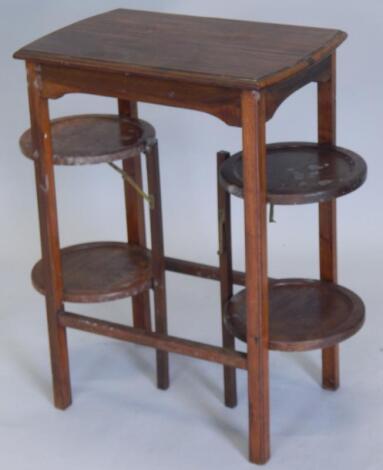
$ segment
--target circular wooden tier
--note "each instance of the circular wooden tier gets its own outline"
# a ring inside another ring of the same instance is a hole
[[[350,193],[362,185],[366,178],[367,172],[367,165],[360,156],[353,152],[336,146],[298,142],[289,142],[272,144],[267,146],[267,201],[274,204],[302,204],[316,202],[323,202]],[[239,152],[224,162],[220,170],[220,182],[227,191],[239,197],[243,197],[243,183],[242,152]]]
[[[141,247],[118,242],[94,242],[67,247],[61,250],[63,281],[64,301],[77,303],[86,302],[102,302],[135,295],[152,286],[152,275],[150,255],[149,251]],[[45,289],[43,277],[43,265],[41,259],[34,267],[32,271],[32,281],[34,286],[40,293],[45,294]]]
[[[332,346],[348,338],[357,332],[364,324],[365,311],[363,302],[357,295],[345,288],[329,282],[301,279],[283,279],[271,281],[269,291],[270,302],[269,327],[269,348],[273,350],[288,351],[304,351]],[[231,298],[226,306],[224,314],[225,325],[229,332],[239,339],[246,341],[246,290],[242,290]]]
[[[100,163],[129,158],[144,150],[146,145],[155,137],[154,128],[148,123],[139,119],[121,118],[116,115],[95,115],[79,115],[60,118],[51,121],[51,129],[54,163],[60,165],[75,165]],[[20,146],[24,155],[32,159],[37,158],[37,152],[34,151],[30,128],[20,137]]]

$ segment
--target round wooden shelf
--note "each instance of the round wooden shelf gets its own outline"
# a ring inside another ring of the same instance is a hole
[[[363,326],[365,315],[364,304],[360,298],[348,289],[332,283],[321,281],[301,279],[283,279],[270,281],[269,294],[270,301],[269,308],[269,346],[270,350],[291,351],[300,351],[316,349],[332,346],[348,338],[357,332]],[[224,314],[225,326],[233,335],[246,342],[246,290],[242,290],[227,303]]]
[[[326,201],[350,193],[362,185],[366,178],[367,172],[367,165],[360,156],[353,152],[336,146],[298,142],[289,142],[272,144],[267,146],[267,201],[274,204],[301,204]],[[243,197],[243,183],[242,152],[239,152],[224,162],[220,170],[220,182],[226,190],[236,196]]]
[[[51,121],[51,129],[54,164],[63,165],[72,165],[93,164],[129,158],[144,150],[146,145],[155,137],[154,128],[148,123],[139,119],[121,118],[116,115],[99,115],[79,115],[60,118]],[[27,129],[20,138],[20,146],[24,155],[32,159],[37,158],[37,154],[34,150],[32,141],[31,130]]]
[[[135,295],[152,286],[152,276],[150,252],[140,246],[117,242],[94,242],[67,247],[61,250],[63,281],[64,301],[77,303],[86,302],[99,302],[108,301]],[[41,259],[34,267],[32,271],[32,281],[34,286],[40,293],[45,294],[45,289],[43,277],[43,265]]]

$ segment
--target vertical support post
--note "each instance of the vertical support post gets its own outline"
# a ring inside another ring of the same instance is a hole
[[[150,225],[152,252],[153,286],[154,292],[155,326],[155,332],[163,334],[167,334],[167,319],[165,269],[165,265],[163,235],[162,212],[160,182],[158,148],[157,141],[150,144],[145,153],[146,155],[148,182],[148,190],[154,201],[154,206],[150,208]],[[167,351],[156,350],[157,364],[157,387],[164,390],[169,387],[169,355]]]
[[[61,326],[58,320],[59,313],[64,310],[63,301],[63,285],[58,225],[52,150],[48,100],[41,95],[41,78],[39,66],[33,63],[27,63],[27,73],[31,126],[34,148],[37,155],[35,162],[35,175],[40,227],[41,247],[43,264],[45,295],[53,385],[54,403],[57,408],[66,409],[71,403],[71,391],[67,340],[65,327]]]
[[[138,244],[142,246],[146,246],[145,220],[143,200],[131,186],[126,182],[124,182],[125,199],[128,239],[129,243],[134,244]],[[150,330],[151,328],[150,307],[149,292],[145,291],[137,295],[132,298],[133,316],[133,322],[135,327]],[[142,174],[140,153],[131,158],[123,160],[123,170],[142,188]],[[121,134],[124,135],[124,118],[137,118],[137,103],[119,99],[118,106],[121,126]]]
[[[245,222],[246,274],[247,330],[247,357],[248,379],[249,415],[249,439],[250,461],[260,464],[264,463],[270,458],[269,405],[269,354],[268,347],[269,325],[267,258],[266,186],[265,107],[265,96],[255,91],[248,90],[241,93],[241,106],[243,141],[243,165],[244,187]]]
[[[337,239],[336,216],[336,200],[334,199],[329,201],[319,204],[319,238],[320,260],[320,276],[322,280],[333,282],[337,282]],[[318,83],[318,142],[324,144],[331,144],[335,145],[336,141],[336,57],[335,52],[331,55],[330,68],[330,75],[327,81]],[[322,387],[331,390],[336,390],[339,386],[339,344],[322,350]]]
[[[217,191],[218,213],[219,249],[219,273],[221,304],[222,326],[222,343],[224,348],[235,349],[235,338],[226,329],[224,323],[224,312],[225,306],[233,294],[232,250],[231,239],[231,218],[230,195],[222,186],[219,181],[219,174],[220,168],[224,161],[231,156],[228,152],[221,151],[217,153]],[[237,406],[236,372],[235,368],[227,366],[223,366],[224,376],[224,389],[225,405],[231,408]]]

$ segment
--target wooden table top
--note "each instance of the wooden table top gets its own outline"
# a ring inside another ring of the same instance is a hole
[[[327,57],[346,38],[346,34],[339,30],[221,19],[117,9],[73,24],[32,42],[15,53],[15,58],[49,64],[107,71],[129,73],[245,89],[260,89],[281,81]]]

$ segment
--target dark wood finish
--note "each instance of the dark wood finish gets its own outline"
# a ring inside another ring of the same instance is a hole
[[[144,76],[93,70],[86,70],[47,65],[42,65],[41,68],[44,79],[40,85],[44,96],[48,98],[58,98],[68,93],[88,93],[106,96],[111,96],[125,100],[137,101],[198,110],[206,112],[218,117],[228,124],[241,126],[240,109],[240,94],[238,90],[215,85],[205,85],[197,83],[191,83],[185,84],[176,80],[168,80]]]
[[[332,200],[319,204],[319,232],[320,276],[323,281],[337,282],[337,240],[336,217],[336,200]],[[336,145],[336,57],[335,52],[331,55],[330,74],[329,79],[325,82],[318,84],[318,143]],[[322,384],[325,389],[332,390],[338,390],[340,382],[339,359],[339,346],[335,345],[331,348],[326,348],[322,350]]]
[[[128,242],[131,244],[138,244],[143,247],[146,247],[144,203],[141,197],[129,183],[124,180],[125,203],[127,224]],[[133,323],[135,327],[151,330],[150,300],[149,296],[149,292],[142,292],[132,298],[133,319]],[[118,100],[118,109],[120,121],[120,131],[122,135],[129,134],[129,120],[138,118],[137,103],[122,100]],[[123,168],[126,174],[140,187],[142,187],[142,178],[140,149],[137,150],[131,159],[123,159]],[[154,136],[146,142],[146,146]]]
[[[362,157],[349,150],[331,145],[299,142],[286,142],[267,145],[267,201],[274,204],[301,204],[327,201],[347,194],[357,189],[364,183],[367,173],[367,167]],[[243,175],[242,152],[234,155],[223,164],[220,169],[220,180],[226,191],[239,197],[243,197]]]
[[[312,64],[300,72],[293,75],[293,76],[265,89],[266,99],[266,120],[271,119],[278,108],[289,96],[299,89],[311,82],[317,82],[319,83],[328,80],[331,68],[328,66],[331,61],[331,57],[328,57],[317,63]]]
[[[199,277],[212,280],[220,280],[219,268],[217,267],[185,260],[169,257],[165,257],[165,262],[166,270],[178,273]],[[240,285],[245,285],[245,273],[240,271],[233,270],[233,283]]]
[[[181,351],[200,358],[217,357],[222,364],[231,367],[244,366],[248,373],[250,461],[265,463],[269,456],[268,299],[266,221],[265,123],[287,96],[309,82],[327,83],[331,70],[326,66],[333,51],[347,37],[343,32],[332,30],[151,13],[117,10],[78,23],[51,34],[19,50],[14,56],[26,60],[36,72],[31,83],[39,103],[31,114],[38,115],[37,150],[44,149],[45,168],[52,172],[49,125],[46,100],[77,92],[114,97],[131,102],[139,101],[186,108],[208,112],[229,124],[243,127],[246,273],[248,315],[247,332],[248,361],[233,351],[190,342],[174,341],[166,335],[120,326],[115,329],[113,325],[62,314],[59,327],[75,325],[86,331],[95,331],[148,345],[164,351]],[[58,240],[52,237],[57,220],[51,219],[48,225],[44,220],[42,231],[50,232],[45,257],[48,273],[59,267],[59,262],[51,264],[51,259],[59,259]],[[193,266],[181,260],[172,265],[180,269],[214,275],[216,271],[198,264]],[[54,284],[46,290],[55,301],[50,313],[53,319],[62,303],[62,292]],[[143,233],[142,212],[140,208],[138,214],[128,216],[137,222],[132,231]],[[44,174],[37,179],[43,189],[50,180]],[[56,269],[56,277],[60,280],[60,269]],[[327,230],[321,228],[321,233],[325,238]],[[49,207],[54,207],[51,193]],[[65,367],[60,376],[65,378]],[[45,209],[45,199],[41,206]]]
[[[235,337],[225,327],[223,314],[225,305],[233,295],[233,278],[232,261],[231,238],[231,223],[230,196],[221,186],[217,180],[218,223],[219,249],[220,281],[221,310],[222,324],[222,343],[224,348],[235,349]],[[225,405],[229,407],[235,407],[237,403],[236,378],[236,369],[224,366],[224,383]],[[217,157],[217,176],[220,167],[231,155],[226,152],[218,152]]]
[[[38,61],[42,66],[44,96],[52,98],[71,92],[85,92],[118,97],[125,100],[142,101],[201,110],[215,115],[230,125],[241,126],[240,101],[238,89],[270,87],[266,91],[266,115],[269,120],[279,105],[292,93],[307,83],[323,80],[323,64],[329,55],[345,39],[346,34],[340,31],[323,29],[207,18],[201,18],[124,10],[116,10],[77,23],[38,40],[15,53],[16,58]]]
[[[190,340],[183,339],[168,335],[150,332],[111,322],[71,313],[65,311],[60,314],[59,319],[61,325],[64,326],[121,340],[127,341],[157,349],[163,351],[190,356],[199,359],[226,365],[237,368],[246,369],[247,365],[247,361],[245,353],[235,351]]]
[[[146,152],[146,157],[148,181],[148,190],[154,199],[154,207],[150,208],[151,241],[152,257],[153,282],[155,317],[155,328],[156,332],[163,335],[167,334],[166,290],[165,275],[164,245],[163,240],[162,208],[161,199],[159,159],[158,154],[158,144],[154,143]],[[169,387],[169,362],[168,353],[160,349],[156,351],[157,359],[157,382],[158,388],[165,390]]]
[[[35,41],[21,49],[15,54],[16,58],[63,66],[137,74],[145,76],[208,84],[212,83],[235,88],[262,88],[286,79],[329,55],[346,38],[346,34],[340,31],[325,29],[210,18],[195,17],[119,9],[89,18],[66,27]]]
[[[153,127],[128,115],[121,103],[120,116],[90,115],[64,118],[51,123],[49,119],[47,98],[41,96],[41,67],[28,63],[28,71],[33,70],[33,81],[29,80],[35,94],[32,98],[40,106],[46,106],[40,117],[45,118],[38,132],[42,132],[43,146],[39,142],[40,136],[34,127],[34,110],[31,105],[32,130],[24,135],[22,141],[23,148],[35,160],[38,188],[50,197],[42,202],[38,193],[43,258],[34,268],[32,275],[35,286],[46,296],[54,383],[55,405],[63,409],[70,404],[69,368],[65,329],[57,323],[57,313],[63,310],[63,301],[84,302],[97,302],[129,296],[137,296],[139,301],[133,304],[134,327],[150,330],[150,315],[148,291],[145,298],[139,298],[142,292],[152,287],[155,291],[155,305],[161,320],[162,330],[166,332],[166,313],[164,301],[164,282],[161,294],[157,294],[160,285],[157,267],[153,270],[149,254],[143,246],[145,242],[144,214],[138,203],[134,207],[133,214],[127,212],[130,239],[128,244],[108,242],[79,245],[60,250],[59,244],[53,173],[53,164],[78,164],[93,163],[128,157],[135,163],[133,178],[137,184],[142,185],[140,167],[137,163],[140,151],[145,151],[148,157],[158,160]],[[160,181],[152,172],[158,170],[158,163],[152,162],[148,171],[150,187],[159,202],[152,222],[160,225],[151,227],[158,245],[162,229],[159,190],[156,186]],[[158,383],[161,388],[168,388],[168,353],[158,351]],[[53,311],[50,301],[51,289],[60,303],[60,310]],[[158,248],[155,252],[156,264],[163,254]],[[46,251],[53,259],[47,268],[45,255]],[[43,161],[46,166],[43,180],[40,175]],[[139,244],[132,244],[132,238],[137,239]],[[51,286],[52,279],[57,281],[57,285]],[[53,144],[57,152],[53,158]],[[56,129],[52,138],[51,127]],[[46,237],[46,226],[49,231]]]
[[[53,158],[54,164],[65,165],[73,165],[92,164],[124,159],[134,156],[138,152],[143,151],[145,147],[155,136],[155,131],[149,123],[134,119],[124,118],[124,134],[121,136],[120,121],[117,115],[96,115],[83,115],[69,116],[57,119],[51,120],[51,131],[53,150]],[[34,149],[31,131],[27,130],[20,138],[20,146],[24,155],[32,159],[38,159],[38,154]]]
[[[46,294],[45,298],[47,317],[53,385],[54,404],[57,408],[66,409],[71,403],[71,392],[69,364],[66,330],[58,321],[58,315],[64,309],[63,302],[63,282],[61,272],[61,261],[59,247],[59,239],[52,152],[48,103],[46,99],[42,97],[36,84],[39,80],[39,72],[35,65],[29,63],[27,70],[29,102],[32,134],[39,157],[35,162],[35,175],[40,227],[40,232],[43,276],[46,281]]]
[[[199,110],[212,114],[230,125],[241,126],[240,103],[240,92],[236,89],[210,84],[188,83],[186,89],[184,83],[174,80],[168,80],[138,75],[105,72],[61,67],[46,64],[41,66],[41,73],[44,79],[40,85],[43,96],[49,98],[58,98],[68,93],[90,93],[107,96],[113,96],[124,100],[137,100],[170,106]],[[322,82],[327,80],[329,74],[328,57],[321,62],[308,67],[289,79],[264,90],[266,97],[266,120],[271,119],[277,109],[285,99],[298,89],[311,82]]]
[[[67,247],[61,250],[63,285],[63,300],[67,302],[103,302],[136,295],[152,286],[152,271],[150,254],[146,249],[139,246],[118,242],[94,242]],[[39,292],[45,295],[47,291],[43,273],[43,264],[40,260],[33,269],[32,274],[33,285]]]
[[[329,282],[303,279],[283,279],[269,283],[270,306],[269,349],[283,351],[303,351],[330,347],[354,335],[364,325],[365,311],[363,303],[359,297],[348,289]],[[225,323],[228,330],[242,341],[246,341],[246,290],[242,290],[230,299],[225,308]]]
[[[269,389],[268,348],[268,316],[267,240],[266,219],[266,189],[265,96],[253,91],[244,91],[242,95],[242,115],[244,182],[245,229],[246,277],[248,375],[249,421],[249,455],[250,461],[260,464],[264,463],[270,458]]]

